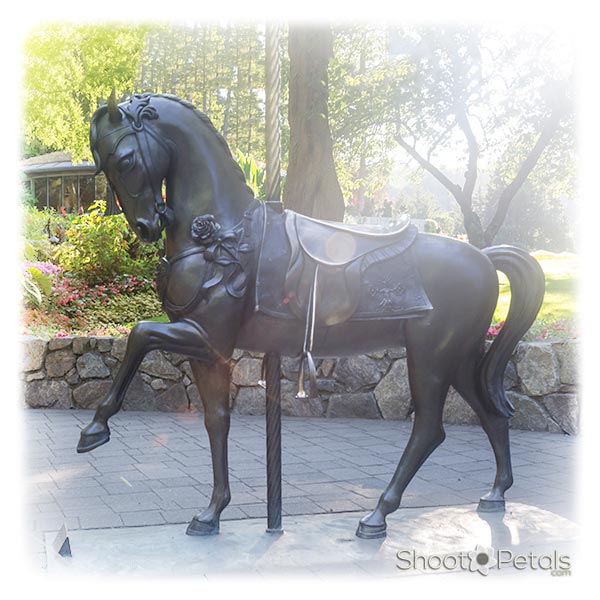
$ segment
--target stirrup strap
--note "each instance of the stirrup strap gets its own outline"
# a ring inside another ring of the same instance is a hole
[[[315,268],[314,278],[308,305],[307,312],[304,343],[299,372],[298,389],[296,398],[301,399],[312,398],[318,395],[317,391],[316,370],[312,354],[316,316],[316,293],[317,289],[319,265],[317,264]],[[305,366],[308,366],[309,380],[309,391],[307,392],[304,387],[304,374]]]

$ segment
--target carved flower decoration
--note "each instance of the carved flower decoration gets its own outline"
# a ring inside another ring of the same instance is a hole
[[[215,220],[214,215],[204,215],[195,218],[192,223],[191,228],[191,236],[197,243],[204,246],[209,244],[213,241],[216,234],[220,231],[221,227]]]

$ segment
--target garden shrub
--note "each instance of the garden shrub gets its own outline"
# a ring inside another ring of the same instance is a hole
[[[26,305],[32,306],[41,306],[44,297],[50,294],[52,290],[52,281],[48,272],[42,267],[43,263],[33,263],[25,262],[21,278],[22,288],[24,292],[24,300]]]
[[[162,307],[154,291],[146,291],[131,295],[116,295],[103,300],[97,300],[90,304],[86,312],[86,324],[90,327],[99,327],[109,325],[126,325],[133,324],[140,320],[157,317],[162,314]]]
[[[137,240],[127,225],[124,215],[104,216],[106,205],[104,201],[98,201],[91,206],[89,212],[75,217],[66,232],[66,240],[58,249],[55,256],[58,263],[66,272],[90,285],[97,285],[109,283],[117,276],[130,274],[148,277],[155,272],[160,252],[160,242],[147,248]]]
[[[24,241],[24,260],[46,262],[53,259],[58,243],[63,240],[69,221],[68,217],[59,215],[52,209],[45,209],[41,211],[32,206],[24,205],[22,209],[22,217],[21,230]],[[51,237],[55,242],[51,242]]]
[[[161,316],[162,309],[156,296],[154,278],[161,250],[162,242],[151,245],[142,244],[130,230],[123,215],[104,216],[105,202],[96,202],[89,213],[64,217],[51,210],[38,211],[35,207],[23,206],[24,259],[21,278],[23,293],[24,317],[27,332],[43,336],[51,335],[99,332],[125,334],[127,326],[143,319]],[[55,243],[49,241],[53,235]]]

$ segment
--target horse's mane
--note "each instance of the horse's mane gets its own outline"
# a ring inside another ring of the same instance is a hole
[[[243,171],[233,156],[226,140],[214,125],[208,116],[197,108],[189,101],[171,94],[147,93],[132,95],[129,102],[134,102],[144,100],[151,98],[162,98],[167,100],[176,102],[194,113],[215,137],[224,150],[227,158],[229,161],[234,173],[246,187],[249,193],[253,195],[251,188],[248,185]],[[98,170],[101,170],[100,158],[95,149],[97,138],[97,122],[100,117],[108,111],[108,105],[103,105],[97,109],[92,117],[90,127],[90,144],[96,165]]]

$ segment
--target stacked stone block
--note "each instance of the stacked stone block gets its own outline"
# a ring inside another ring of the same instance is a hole
[[[399,420],[411,419],[412,408],[405,349],[398,348],[357,356],[317,361],[318,398],[296,399],[299,359],[282,358],[282,411],[285,416],[348,417]],[[126,338],[96,337],[65,337],[48,340],[27,337],[23,339],[22,372],[24,403],[31,408],[95,408],[106,394],[125,354]],[[577,343],[540,341],[519,344],[507,368],[505,386],[516,411],[511,423],[512,428],[577,434],[578,429],[579,406],[577,394]],[[187,358],[176,354],[154,350],[145,357],[128,390],[123,410],[176,411],[202,411],[202,404]],[[234,414],[263,415],[265,411],[265,392],[257,383],[261,378],[262,354],[236,351],[232,359],[231,407]],[[444,421],[453,424],[478,424],[477,416],[455,390],[450,389],[444,411]]]

